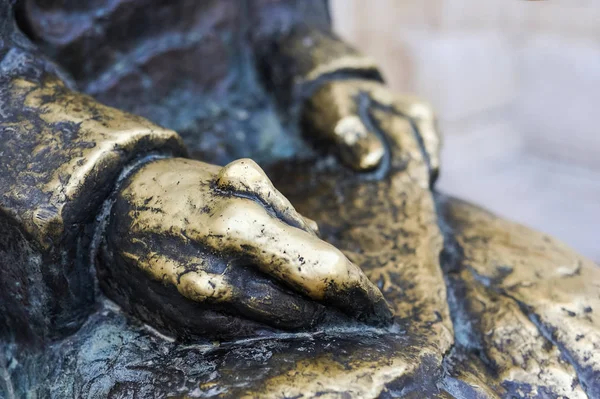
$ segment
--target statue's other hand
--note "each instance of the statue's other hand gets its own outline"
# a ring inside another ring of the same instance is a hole
[[[396,94],[382,83],[358,79],[336,80],[325,83],[313,93],[304,103],[302,116],[303,130],[307,135],[319,142],[324,142],[338,157],[345,165],[357,171],[363,172],[370,171],[383,166],[387,153],[399,150],[404,152],[411,151],[406,145],[408,140],[417,140],[407,146],[417,145],[423,153],[423,162],[428,167],[431,181],[435,180],[439,169],[439,160],[440,138],[434,113],[430,105],[414,96]],[[399,123],[401,118],[405,123]]]
[[[316,224],[297,213],[285,197],[277,191],[259,166],[250,159],[242,159],[221,167],[181,158],[157,160],[145,165],[126,180],[113,205],[106,235],[114,261],[104,267],[143,271],[146,277],[161,283],[189,300],[222,310],[229,314],[283,328],[309,327],[318,321],[324,305],[334,307],[351,316],[363,321],[382,324],[390,320],[391,312],[382,295],[357,266],[352,263],[336,248],[320,239],[316,233]],[[165,297],[165,307],[172,306]]]

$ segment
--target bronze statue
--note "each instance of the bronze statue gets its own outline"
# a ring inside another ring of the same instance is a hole
[[[432,108],[421,100],[388,91],[375,64],[332,34],[326,0],[0,0],[0,396],[8,398],[194,398],[198,397],[293,398],[600,398],[600,274],[598,267],[549,237],[494,216],[480,208],[436,192],[440,141]]]

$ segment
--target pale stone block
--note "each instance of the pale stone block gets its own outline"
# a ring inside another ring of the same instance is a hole
[[[472,32],[456,32],[412,34],[406,36],[412,62],[413,90],[419,95],[432,102],[443,120],[456,120],[473,116],[508,105],[514,100],[517,90],[515,53],[508,40],[498,33],[483,30]]]
[[[521,124],[521,128],[526,135],[528,149],[536,153],[585,165],[594,167],[600,170],[600,128],[599,124],[600,88],[600,41],[595,41],[564,37],[556,35],[538,35],[524,43],[521,54],[520,75],[520,93],[516,109]]]
[[[510,157],[516,154],[520,154],[523,149],[523,138],[511,122],[511,116],[505,111],[488,117],[451,123],[441,123],[440,128],[443,136],[442,157],[442,185],[447,181],[451,184],[455,184],[454,177],[466,169],[479,169],[488,162],[492,162]]]
[[[440,190],[481,205],[499,215],[552,235],[571,246],[579,252],[595,261],[600,263],[600,247],[598,247],[597,231],[600,221],[600,174],[568,165],[562,165],[555,162],[541,160],[521,153],[493,159],[475,167],[454,172],[453,183],[441,185]]]
[[[597,40],[600,35],[600,2],[596,0],[555,0],[551,1],[522,2],[520,6],[525,17],[525,24],[529,32],[539,32],[559,34],[563,36],[582,36]]]
[[[441,161],[441,172],[437,187],[444,192],[463,198],[478,200],[485,194],[486,188],[489,184],[490,175],[496,174],[498,166],[518,157],[522,154],[522,137],[510,123],[510,118],[506,117],[505,112],[498,115],[470,121],[442,124],[441,129],[444,138],[443,143]]]
[[[526,20],[526,1],[518,0],[445,0],[443,5],[441,26],[446,29],[493,29],[505,33],[509,33],[521,31]]]
[[[445,0],[367,0],[329,0],[335,28],[342,34],[355,39],[360,39],[355,36],[355,30],[377,30],[392,35],[400,29],[412,28],[435,27],[440,26]]]

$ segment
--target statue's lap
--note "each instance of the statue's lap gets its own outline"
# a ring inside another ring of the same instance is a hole
[[[396,320],[392,327],[384,329],[369,328],[360,325],[322,326],[311,332],[290,333],[282,332],[228,342],[176,343],[121,313],[115,306],[105,302],[76,335],[19,364],[23,371],[45,364],[44,381],[23,381],[23,385],[57,397],[81,394],[104,396],[245,397],[387,397],[450,397],[453,390],[491,397],[531,389],[569,397],[584,397],[574,369],[552,342],[546,339],[514,303],[474,278],[472,273],[443,249],[443,235],[437,218],[447,212],[458,215],[456,225],[467,231],[464,216],[484,212],[457,201],[435,198],[431,192],[414,184],[401,173],[383,181],[368,181],[320,168],[309,169],[296,165],[289,168],[278,166],[271,175],[275,183],[302,213],[318,221],[322,236],[340,248],[364,269],[395,308]],[[462,314],[468,314],[474,324],[468,327],[460,324]],[[481,330],[486,327],[499,332],[499,338]],[[472,255],[474,265],[479,261],[468,250],[461,259]],[[467,339],[474,339],[471,350]]]

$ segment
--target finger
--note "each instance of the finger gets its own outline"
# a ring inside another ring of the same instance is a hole
[[[440,165],[440,153],[442,142],[437,126],[437,122],[436,119],[421,119],[415,121],[417,132],[422,138],[424,148],[428,156],[431,178],[430,177],[431,183],[434,183],[439,175]]]
[[[253,266],[241,266],[230,270],[228,280],[233,287],[236,294],[231,303],[241,315],[278,328],[288,329],[311,328],[319,322],[324,314],[324,306],[292,292],[275,283],[265,276],[257,272]]]
[[[357,171],[367,171],[376,168],[381,162],[385,153],[385,147],[380,138],[364,124],[358,113],[358,89],[344,81],[329,82],[320,88],[304,103],[302,119],[304,130],[316,140],[328,143],[336,154],[345,165]]]
[[[309,219],[302,217],[294,208],[284,195],[277,190],[261,168],[253,160],[245,158],[234,161],[222,168],[217,177],[217,186],[224,190],[232,190],[237,193],[246,194],[259,200],[265,205],[271,208],[277,216],[292,225],[312,234],[316,234],[318,230],[315,222]]]
[[[442,142],[440,133],[438,128],[436,116],[431,105],[415,96],[403,95],[395,95],[393,101],[393,108],[412,119],[417,132],[421,137],[424,149],[427,154],[429,164],[433,181],[439,173],[440,163],[440,153]]]
[[[373,106],[369,111],[371,117],[375,126],[387,135],[390,150],[393,154],[392,161],[392,169],[400,170],[424,188],[428,188],[430,183],[430,170],[428,164],[426,151],[423,150],[410,119],[390,111],[388,108],[384,108]]]
[[[392,317],[391,311],[379,290],[373,285],[359,268],[348,260],[339,250],[314,235],[284,223],[268,214],[260,205],[248,200],[238,200],[220,209],[213,224],[209,226],[211,233],[207,239],[212,247],[244,254],[264,272],[276,278],[281,282],[313,299],[335,307],[363,321],[382,324],[387,323]]]
[[[225,268],[222,273],[213,273],[206,270],[211,268],[208,257],[183,256],[179,255],[170,256],[152,253],[141,259],[125,252],[124,257],[132,260],[153,279],[174,287],[184,297],[196,302],[228,309],[234,314],[248,319],[264,323],[273,327],[286,329],[309,328],[317,324],[323,314],[323,306],[300,296],[288,292],[259,274],[250,267],[237,265]],[[221,264],[225,261],[221,259],[216,261]]]

